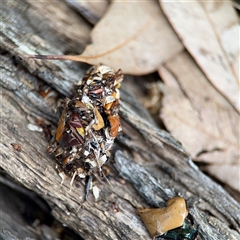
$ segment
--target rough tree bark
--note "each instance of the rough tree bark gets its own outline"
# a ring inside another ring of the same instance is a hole
[[[74,85],[81,77],[86,69],[86,65],[66,62],[52,61],[43,61],[23,58],[22,56],[33,51],[42,54],[62,54],[66,52],[80,52],[88,40],[90,27],[63,2],[51,3],[47,6],[25,0],[26,1],[3,1],[1,15],[2,22],[1,37],[1,90],[2,94],[1,105],[1,167],[18,182],[42,196],[52,208],[52,213],[56,218],[76,231],[85,239],[151,239],[148,233],[136,211],[136,207],[161,207],[168,198],[178,195],[185,198],[191,214],[199,227],[199,234],[197,239],[240,239],[240,217],[239,204],[219,185],[202,173],[177,141],[166,132],[158,128],[145,109],[137,102],[132,94],[126,91],[127,85],[127,78],[122,88],[122,105],[121,112],[123,132],[118,138],[112,160],[114,167],[111,171],[111,185],[99,181],[95,184],[101,189],[100,198],[96,201],[91,193],[88,201],[84,201],[84,185],[75,185],[70,189],[70,179],[66,179],[63,184],[56,170],[54,159],[45,152],[47,143],[42,137],[42,133],[28,130],[29,123],[36,125],[36,119],[42,118],[56,126],[58,115],[55,111],[58,97],[63,96],[70,96]],[[51,94],[44,98],[39,91],[46,85],[52,86]],[[12,142],[21,145],[22,151],[15,151],[12,146]],[[125,184],[118,180],[118,175],[127,180]],[[112,207],[116,204],[119,210],[116,214]],[[18,56],[24,59],[19,61]]]

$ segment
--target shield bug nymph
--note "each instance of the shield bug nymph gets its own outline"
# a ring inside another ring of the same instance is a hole
[[[48,147],[48,152],[54,153],[56,159],[65,174],[71,176],[73,179],[77,177],[84,179],[88,179],[86,186],[86,194],[88,190],[92,176],[99,173],[102,174],[101,168],[108,159],[110,155],[110,151],[113,145],[115,137],[120,130],[120,122],[118,113],[120,108],[119,99],[120,96],[119,91],[120,84],[123,79],[123,75],[120,69],[116,73],[109,67],[105,65],[97,65],[92,67],[87,71],[82,80],[76,87],[76,93],[72,99],[66,98],[62,103],[63,110],[59,121],[55,137],[53,141]]]

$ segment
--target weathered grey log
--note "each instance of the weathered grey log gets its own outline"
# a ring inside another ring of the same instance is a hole
[[[101,190],[99,200],[95,201],[94,197],[90,194],[89,200],[84,202],[84,185],[70,187],[70,179],[66,179],[63,184],[55,168],[56,164],[53,158],[46,153],[47,142],[43,138],[43,134],[28,130],[28,123],[36,124],[36,119],[40,117],[50,122],[56,126],[58,115],[55,111],[59,95],[71,96],[73,85],[78,82],[87,67],[82,64],[54,61],[43,61],[31,59],[16,60],[16,57],[35,51],[40,54],[49,53],[62,54],[68,41],[72,41],[71,50],[77,52],[76,45],[81,49],[84,44],[77,43],[76,38],[68,40],[63,32],[55,29],[57,36],[53,36],[48,25],[42,8],[34,12],[33,2],[3,1],[2,8],[3,29],[1,33],[1,91],[3,96],[1,103],[1,140],[0,144],[1,166],[10,175],[26,187],[41,195],[51,206],[53,215],[59,220],[75,230],[86,239],[151,239],[148,233],[136,211],[136,207],[150,206],[154,207],[161,206],[170,197],[178,195],[186,198],[191,214],[199,226],[199,234],[198,239],[240,239],[240,210],[238,203],[216,183],[202,173],[183,150],[180,144],[167,133],[159,129],[143,107],[127,92],[125,83],[122,88],[122,107],[121,111],[123,130],[123,134],[118,137],[120,151],[115,152],[115,166],[118,172],[112,171],[113,177],[110,181],[111,185],[99,181],[95,183]],[[50,84],[53,89],[49,97],[43,98],[39,93],[39,84]],[[17,143],[23,148],[21,152],[15,151],[10,143]],[[118,173],[130,182],[123,184],[117,180]],[[77,17],[72,13],[62,11],[66,18]],[[116,204],[120,211],[116,213],[113,208]],[[38,26],[37,21],[44,22],[42,26]],[[55,6],[55,12],[63,3]],[[34,23],[34,28],[26,19]],[[52,47],[56,41],[56,48]]]

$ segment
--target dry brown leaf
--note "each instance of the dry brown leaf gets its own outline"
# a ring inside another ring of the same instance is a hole
[[[240,111],[240,106],[239,102],[240,98],[239,85],[239,31],[237,16],[230,2],[221,0],[222,1],[171,1],[171,2],[159,0],[164,12],[184,45],[199,65],[208,78],[216,88],[224,95],[237,111]]]
[[[213,176],[217,178],[224,183],[226,183],[232,187],[234,189],[240,192],[240,166],[236,164],[237,165],[222,164],[224,165],[209,165],[206,170]]]
[[[91,34],[92,44],[88,45],[82,54],[78,56],[50,56],[46,57],[40,56],[34,56],[43,59],[61,59],[86,62],[93,65],[101,63],[111,66],[115,70],[122,69],[124,73],[136,75],[146,74],[157,70],[158,66],[163,62],[169,59],[179,52],[183,49],[182,45],[162,13],[159,5],[156,1],[148,0],[150,1],[137,2],[125,1],[114,1],[110,6],[106,14],[96,25]]]
[[[89,62],[92,64],[96,64],[102,62],[113,67],[116,70],[120,68],[122,69],[124,73],[140,75],[155,71],[160,64],[173,56],[182,49],[182,46],[163,15],[159,6],[155,1],[134,2],[122,1],[114,1],[111,5],[106,15],[104,16],[93,30],[91,35],[93,44],[87,46],[82,55],[85,56],[94,56]]]
[[[231,178],[226,176],[234,174],[228,171],[231,169],[236,173],[236,169],[240,169],[239,156],[240,151],[239,146],[239,115],[232,106],[209,82],[188,54],[184,53],[169,62],[164,67],[160,67],[159,72],[165,84],[165,88],[161,116],[167,128],[175,138],[179,140],[196,161],[201,161],[207,163],[206,170],[219,179],[223,181],[239,191],[240,176],[239,174]]]

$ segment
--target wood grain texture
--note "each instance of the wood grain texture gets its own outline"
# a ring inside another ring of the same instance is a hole
[[[60,221],[76,231],[85,239],[151,239],[137,212],[135,207],[160,206],[170,197],[178,195],[186,199],[191,214],[199,225],[199,234],[198,239],[239,239],[240,221],[239,204],[232,198],[217,184],[207,177],[197,168],[178,142],[167,133],[159,129],[145,110],[126,89],[128,89],[127,81],[122,87],[122,107],[121,111],[123,134],[119,135],[116,146],[118,150],[112,160],[117,170],[112,169],[110,185],[103,180],[95,183],[101,190],[99,200],[96,201],[91,193],[88,201],[84,203],[84,185],[75,183],[70,189],[70,179],[66,179],[63,184],[55,168],[56,164],[53,158],[46,153],[47,142],[43,138],[43,134],[28,130],[28,123],[36,124],[36,119],[40,117],[50,122],[56,126],[58,115],[54,110],[59,96],[70,96],[73,86],[81,77],[86,68],[86,65],[63,62],[57,62],[23,59],[23,61],[16,60],[16,57],[29,53],[27,49],[38,49],[39,53],[46,51],[57,53],[46,35],[44,42],[38,34],[38,25],[33,28],[24,20],[24,16],[33,7],[26,2],[15,2],[10,11],[9,1],[2,4],[6,11],[2,11],[5,27],[1,34],[2,43],[1,48],[1,91],[2,95],[1,104],[1,140],[0,144],[1,166],[5,171],[21,184],[42,196],[48,203],[52,209],[52,214]],[[43,98],[39,95],[38,88],[39,81],[43,84],[50,84],[54,93],[52,98]],[[15,151],[10,143],[17,143],[23,148],[21,152]],[[34,30],[38,40],[37,42],[30,41]],[[118,180],[120,175],[128,181],[124,184]],[[113,207],[115,203],[120,210],[116,213]],[[65,18],[71,18],[71,14],[66,12]],[[38,14],[44,21],[44,14]],[[31,18],[36,17],[32,13]],[[7,29],[11,29],[11,35]],[[13,19],[18,19],[18,23]]]

